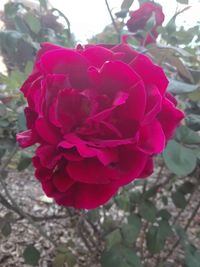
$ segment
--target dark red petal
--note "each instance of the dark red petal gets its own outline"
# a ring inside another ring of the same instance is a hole
[[[142,79],[147,86],[152,85],[156,85],[159,90],[162,96],[164,94],[168,85],[168,80],[162,68],[157,65],[156,65],[146,56],[142,54],[139,54],[130,64],[130,65],[137,73]]]
[[[177,105],[177,101],[175,97],[169,92],[166,92],[165,96],[169,101],[170,99],[170,103],[171,101],[176,107]]]
[[[32,110],[31,108],[27,107],[24,109],[24,113],[26,118],[26,124],[28,129],[34,128],[34,125],[37,118],[37,113]]]
[[[157,87],[152,85],[151,85],[146,88],[147,94],[147,103],[145,113],[145,117],[143,121],[142,122],[143,125],[151,123],[152,119],[153,121],[157,115],[161,110],[162,106],[162,97]]]
[[[88,83],[87,70],[89,66],[89,63],[86,58],[77,52],[74,51],[66,48],[67,49],[52,50],[48,52],[41,56],[41,71],[45,74],[65,74],[69,75],[69,79],[73,87],[81,89],[87,87]]]
[[[157,154],[162,152],[165,147],[166,142],[164,133],[160,124],[157,120],[155,120],[149,124],[144,126],[140,128],[140,135],[138,145],[142,152],[152,155],[153,154]]]
[[[130,119],[138,121],[142,120],[144,116],[144,114],[146,107],[146,93],[143,82],[141,81],[129,88],[129,96],[124,104],[118,108],[119,115],[116,117],[120,117],[126,121],[126,119]]]
[[[110,168],[105,166],[98,161],[98,160],[94,158],[89,158],[91,159],[85,159],[81,161],[77,162],[69,162],[67,166],[67,170],[69,174],[69,175],[73,180],[85,183],[94,184],[108,184],[109,182],[118,178],[118,174],[116,170]]]
[[[31,146],[36,143],[37,143],[38,139],[37,135],[35,134],[33,130],[29,130],[19,133],[16,135],[16,139],[19,144],[22,148],[25,148]]]
[[[142,172],[139,176],[139,178],[145,178],[149,176],[153,173],[153,167],[154,169],[153,161],[152,157],[149,157],[144,168]]]
[[[65,192],[76,182],[70,178],[64,170],[60,170],[62,171],[59,171],[53,174],[52,178],[53,182],[54,185],[59,192]]]
[[[141,80],[137,73],[131,69],[128,65],[122,62],[116,61],[112,62],[106,62],[101,69],[99,75],[100,73],[100,80],[98,85],[100,93],[109,95],[113,97],[119,91],[128,91],[128,89],[136,84]]]
[[[113,52],[120,53],[120,52],[123,53],[122,61],[129,64],[139,53],[130,47],[129,45],[125,44],[121,44],[114,46],[112,49]]]
[[[172,138],[173,135],[177,127],[179,126],[180,122],[184,117],[184,113],[175,107],[173,103],[171,102],[167,99],[167,98],[163,100],[163,104],[161,112],[158,114],[157,118],[161,124],[163,131],[167,140],[171,138]]]
[[[121,179],[115,182],[120,186],[122,186],[127,184],[131,182],[138,177],[140,177],[140,175],[142,172],[146,164],[148,158],[147,155],[140,151],[135,150],[131,147],[133,146],[122,146],[119,150],[119,167],[121,174]]]
[[[82,54],[90,61],[91,65],[96,67],[99,68],[107,61],[110,61],[114,59],[114,55],[112,51],[103,47],[98,46],[94,46],[85,49]]]
[[[60,152],[58,155],[58,151],[57,151],[55,146],[49,145],[42,145],[38,147],[36,151],[36,154],[40,160],[40,162],[43,167],[51,169],[54,168],[58,161],[61,159],[62,155]]]
[[[119,187],[112,183],[106,184],[101,184],[95,185],[80,183],[75,183],[68,191],[67,193],[62,195],[55,198],[55,200],[59,205],[70,206],[80,209],[93,209],[98,207],[106,202],[117,192],[118,188]]]
[[[57,144],[59,141],[61,137],[57,129],[49,124],[44,118],[38,118],[36,121],[35,125],[38,135],[46,142],[52,144]]]

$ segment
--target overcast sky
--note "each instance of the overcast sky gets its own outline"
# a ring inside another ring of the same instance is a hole
[[[76,36],[79,41],[84,41],[88,38],[97,33],[102,31],[105,26],[112,22],[111,21],[105,5],[105,0],[50,0],[51,4],[64,12],[69,19],[71,23],[71,27]],[[198,20],[200,21],[200,0],[190,0],[191,9],[180,15],[177,21],[178,25],[187,24],[193,25]],[[176,8],[176,0],[156,0],[163,6],[163,10],[166,16],[166,22],[174,15]],[[114,13],[119,10],[122,0],[108,0],[109,4],[112,9]],[[138,1],[135,0],[131,8],[132,9],[138,8]],[[179,5],[181,9],[185,7],[185,5]]]
[[[105,26],[112,22],[111,21],[105,4],[105,0],[50,0],[50,3],[55,7],[59,9],[69,18],[71,25],[72,30],[75,34],[77,41],[84,42],[93,35],[102,31]],[[178,17],[177,21],[179,25],[188,24],[193,25],[199,20],[200,22],[200,0],[189,0],[189,4],[192,6],[191,9],[185,12]],[[163,10],[166,16],[165,22],[167,22],[175,12],[176,8],[176,0],[156,0],[163,6]],[[114,13],[118,11],[123,0],[108,0],[110,6]],[[135,0],[131,8],[133,10],[138,8],[138,2],[139,1]],[[2,9],[4,4],[8,0],[0,0],[0,8]],[[179,5],[181,10],[186,5]],[[40,2],[37,0],[31,0],[34,2]],[[24,0],[18,0],[20,2]],[[27,0],[25,1],[31,1]]]

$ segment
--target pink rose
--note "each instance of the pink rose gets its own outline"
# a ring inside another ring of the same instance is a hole
[[[40,182],[47,196],[54,198],[57,203],[61,205],[88,209],[95,208],[109,200],[120,188],[138,178],[142,178],[151,174],[153,170],[152,156],[162,152],[166,145],[167,140],[171,138],[177,126],[183,117],[183,113],[177,108],[175,99],[166,90],[168,81],[162,69],[156,65],[146,56],[135,51],[125,43],[115,46],[92,45],[84,47],[78,46],[76,50],[45,43],[39,52],[32,73],[23,85],[21,89],[28,102],[25,112],[28,130],[17,135],[17,139],[22,148],[38,143],[33,162],[36,170],[35,175]]]
[[[128,30],[131,32],[136,33],[135,37],[139,39],[141,45],[147,45],[155,42],[158,35],[157,28],[162,25],[165,16],[164,15],[161,6],[152,2],[146,2],[142,4],[138,10],[131,12],[130,16],[131,16],[127,23]],[[152,19],[154,15],[154,24],[149,32],[144,36],[142,36],[139,32],[137,35],[137,31],[141,30],[145,30],[145,27],[148,21],[152,16]]]

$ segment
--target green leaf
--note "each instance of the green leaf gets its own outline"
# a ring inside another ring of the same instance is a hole
[[[105,234],[108,234],[113,231],[119,226],[117,222],[115,221],[117,220],[112,220],[114,219],[110,216],[106,217],[106,218],[102,226],[103,229]]]
[[[193,129],[193,130],[198,131],[200,130],[200,115],[198,114],[188,114],[185,119],[188,126]]]
[[[146,199],[153,197],[156,195],[158,190],[158,186],[157,185],[149,189],[144,193],[143,197]]]
[[[17,167],[18,171],[22,171],[24,170],[31,164],[32,160],[32,155],[23,152],[21,155],[20,160]]]
[[[0,217],[0,230],[2,234],[4,237],[8,237],[11,233],[12,230],[10,222],[14,221],[13,220],[13,214],[10,212],[7,213],[3,216],[5,217]]]
[[[6,237],[8,237],[11,233],[12,230],[11,226],[9,222],[6,222],[1,229],[1,233]]]
[[[184,194],[190,194],[194,192],[195,190],[196,185],[195,184],[190,182],[191,181],[187,181],[185,182],[179,187],[179,191],[183,193]]]
[[[163,209],[161,209],[157,214],[158,219],[160,216],[162,219],[169,220],[171,218],[171,214],[167,211],[169,210]]]
[[[41,25],[39,19],[37,17],[30,13],[29,13],[25,16],[25,20],[31,30],[32,31],[37,34],[40,30],[41,29]]]
[[[177,192],[173,192],[172,195],[172,200],[175,206],[178,208],[184,209],[186,207],[187,203],[187,202],[185,198],[184,194],[179,191],[175,191]]]
[[[142,195],[140,191],[138,189],[137,191],[131,192],[130,192],[129,196],[130,194],[130,202],[133,204],[138,204],[140,202]]]
[[[116,202],[119,208],[125,211],[129,211],[130,209],[130,202],[129,195],[125,190],[123,193],[115,197]]]
[[[101,261],[102,267],[143,267],[140,259],[134,252],[133,250],[122,246],[116,246],[111,249],[112,250],[106,251],[104,251],[101,256]]]
[[[188,239],[186,231],[179,225],[177,224],[172,227],[174,228],[176,233],[180,239],[181,242],[184,247]]]
[[[125,10],[123,9],[128,10],[130,8],[134,1],[135,0],[124,0],[121,5],[121,10]]]
[[[152,202],[147,200],[148,201],[144,201],[139,207],[139,212],[141,216],[145,219],[150,222],[153,222],[155,220],[156,216],[157,210],[155,206]]]
[[[5,147],[0,147],[0,161],[1,159],[5,154],[6,150],[6,148]]]
[[[156,24],[156,18],[154,12],[153,12],[150,18],[147,20],[145,25],[144,30],[147,32],[151,31],[152,29]]]
[[[90,210],[87,214],[88,218],[91,222],[95,222],[98,221],[100,214],[99,215],[99,210],[97,209],[92,209],[94,210]]]
[[[21,32],[21,33],[29,35],[30,33],[30,32],[26,24],[27,23],[25,23],[23,18],[19,16],[16,16],[14,19],[15,26],[17,31]]]
[[[184,4],[188,4],[190,2],[187,0],[177,0],[178,3]]]
[[[166,220],[161,220],[158,226],[151,226],[148,231],[146,237],[147,243],[147,247],[150,253],[154,254],[158,253],[164,248],[166,240],[169,236],[173,234],[173,233],[169,224]]]
[[[167,90],[175,94],[181,94],[190,93],[196,91],[199,87],[199,85],[195,85],[186,83],[171,79],[169,79],[169,84]]]
[[[40,252],[34,247],[35,246],[31,244],[27,246],[24,251],[23,256],[26,264],[28,264],[32,266],[38,266],[38,264],[40,257]]]
[[[41,6],[45,9],[47,9],[47,0],[39,0]]]
[[[66,250],[62,252],[59,252],[57,253],[53,262],[53,267],[59,267],[64,266],[64,265],[66,262],[68,267],[73,267],[76,263],[76,259],[74,255],[68,250],[64,249]]]
[[[194,150],[194,152],[198,160],[199,159],[200,161],[200,148],[198,148]]]
[[[199,102],[200,100],[200,90],[197,90],[193,92],[188,95],[188,96],[191,100],[195,102]]]
[[[4,11],[6,16],[10,18],[14,18],[16,15],[19,8],[19,4],[18,3],[8,2],[10,3],[6,3],[4,6]]]
[[[4,104],[0,102],[0,117],[2,117],[6,116],[7,110],[6,105],[4,105]]]
[[[179,127],[176,132],[176,139],[182,143],[189,144],[200,144],[200,135],[196,132],[192,130],[186,126],[183,125]]]
[[[25,112],[22,112],[18,113],[18,123],[19,131],[23,131],[27,130],[26,123],[26,119],[24,113]]]
[[[200,265],[200,252],[196,250],[195,251],[191,251],[193,252],[189,251],[187,252],[185,258],[185,262],[187,267],[199,267]]]
[[[126,224],[122,225],[121,229],[123,240],[129,245],[133,244],[133,243],[137,238],[140,232],[141,226],[141,219],[136,215],[130,215],[128,218],[128,224]]]
[[[109,250],[115,245],[119,244],[120,242],[121,244],[122,238],[122,237],[119,229],[117,229],[107,235],[105,239],[106,239],[106,249]]]
[[[164,159],[165,163],[170,170],[174,173],[179,176],[185,176],[189,174],[195,169],[197,161],[196,157],[192,150],[183,146],[176,142],[177,141],[171,140],[168,144],[163,154]]]
[[[166,196],[162,196],[162,201],[165,206],[169,205],[168,204],[168,198]]]

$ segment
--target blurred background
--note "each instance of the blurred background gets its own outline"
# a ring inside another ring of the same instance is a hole
[[[16,0],[11,1],[1,0],[0,5],[0,169],[0,266],[5,267],[37,266],[44,267],[90,267],[200,267],[200,100],[200,0],[160,0],[156,1],[134,0],[84,0],[80,1],[76,0]],[[35,177],[31,162],[33,149],[20,150],[16,143],[16,133],[27,129],[23,111],[26,103],[19,89],[31,71],[35,56],[42,42],[49,42],[68,47],[73,47],[78,43],[118,43],[125,35],[129,44],[132,48],[144,53],[163,68],[169,80],[168,91],[175,95],[181,109],[185,111],[186,117],[163,153],[155,158],[155,173],[146,180],[137,181],[125,187],[110,201],[102,207],[89,211],[81,211],[57,206],[52,199],[45,197]],[[130,16],[130,12],[138,9],[145,2],[158,3],[162,8],[165,18],[164,22],[157,29],[158,35],[154,41],[148,44],[139,42],[155,27],[155,14],[151,14],[144,27],[133,32],[128,31],[126,23]]]

